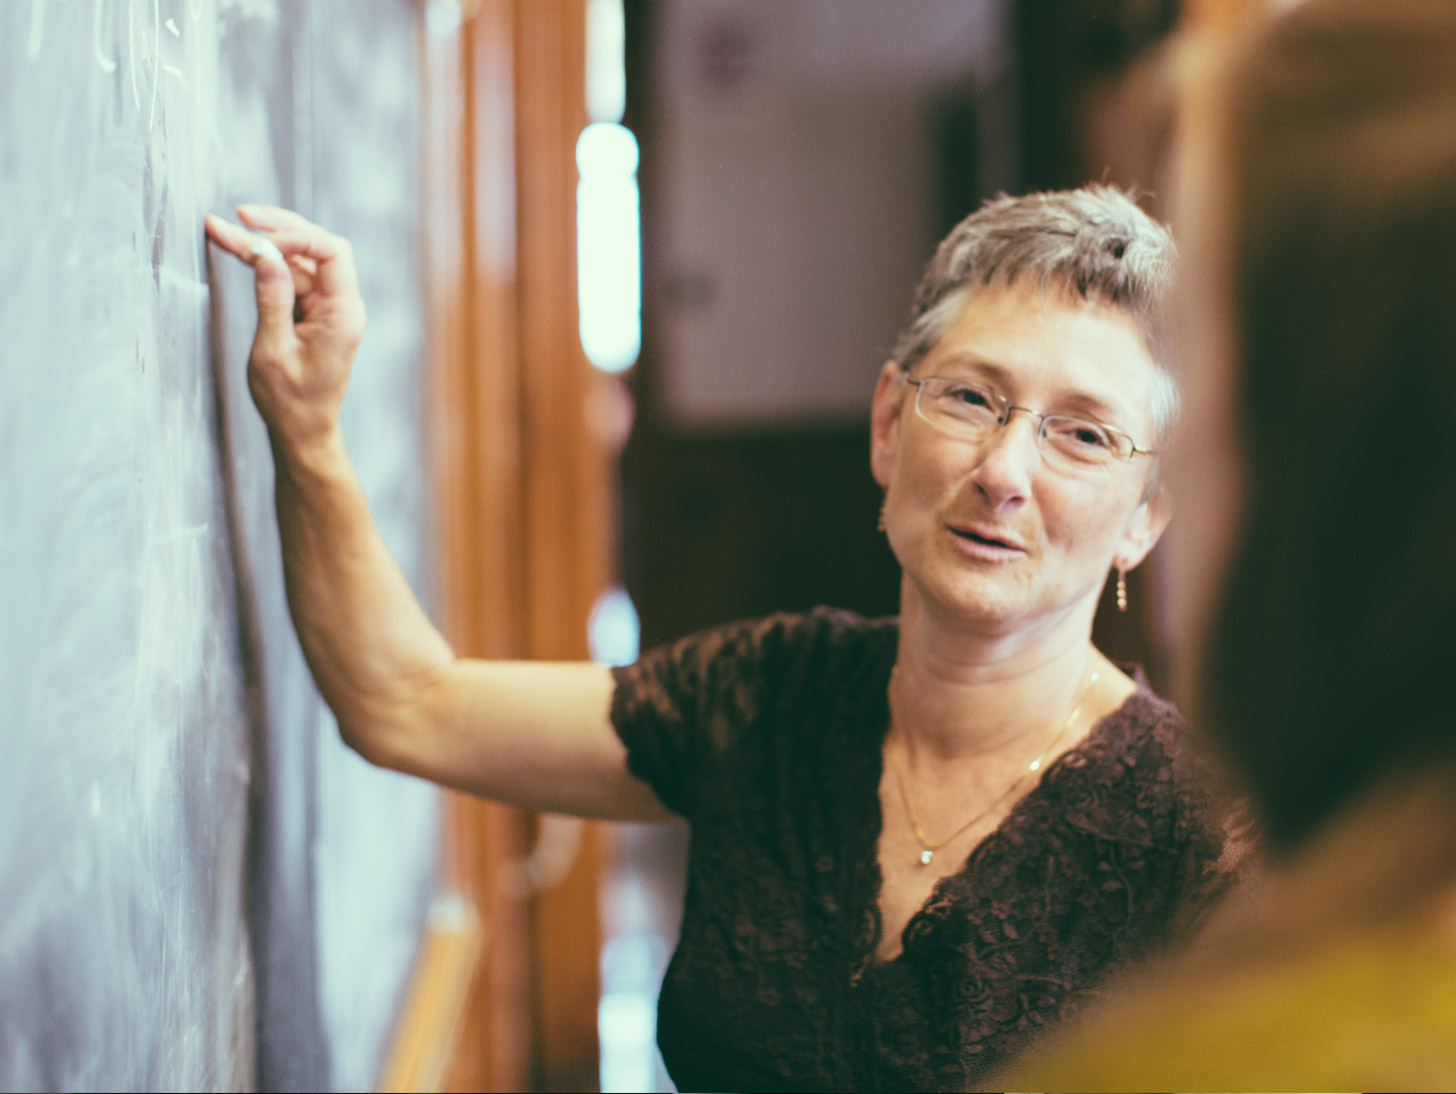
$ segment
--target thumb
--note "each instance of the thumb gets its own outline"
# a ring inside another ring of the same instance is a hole
[[[280,250],[270,239],[262,238],[253,246],[255,282],[258,316],[255,350],[271,355],[281,353],[294,339],[293,316],[295,293],[291,272]]]

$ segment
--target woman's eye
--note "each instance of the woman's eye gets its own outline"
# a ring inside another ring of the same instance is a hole
[[[961,387],[952,387],[947,394],[952,400],[965,406],[981,408],[990,406],[990,400],[986,393],[975,388]]]
[[[1114,448],[1110,435],[1105,431],[1090,423],[1074,422],[1059,423],[1056,429],[1056,433],[1062,441],[1079,447],[1109,449]]]

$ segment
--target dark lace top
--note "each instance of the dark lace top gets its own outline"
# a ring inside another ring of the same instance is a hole
[[[617,673],[612,720],[628,751],[629,768],[692,826],[688,884],[681,939],[666,975],[659,1002],[659,1041],[669,1072],[682,1090],[963,1090],[1089,997],[1109,973],[1159,947],[1176,924],[1222,889],[1220,831],[1185,765],[1179,715],[1144,686],[1043,772],[1041,780],[909,921],[896,959],[877,962],[881,748],[887,725],[886,687],[896,652],[897,624],[824,609],[722,627],[655,650]]]

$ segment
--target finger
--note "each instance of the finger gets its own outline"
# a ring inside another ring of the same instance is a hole
[[[351,247],[346,240],[327,231],[294,211],[274,205],[241,204],[237,207],[240,219],[254,229],[266,231],[291,260],[295,255],[310,259],[315,265],[309,291],[318,290],[327,295],[357,294],[357,277],[354,266]]]
[[[216,216],[210,215],[205,220],[206,233],[215,243],[248,265],[256,267],[260,259],[276,257],[278,263],[286,260],[266,236],[247,231]]]
[[[293,333],[292,324],[300,320],[297,296],[312,291],[316,268],[314,261],[304,256],[287,259],[272,241],[265,236],[249,232],[210,213],[205,219],[206,234],[216,244],[254,268],[259,321],[255,339],[255,353],[271,356],[284,352]]]
[[[275,205],[241,204],[236,207],[241,221],[254,229],[271,230],[289,228],[300,231],[306,231],[312,229],[323,230],[297,212]]]
[[[255,290],[257,301],[258,323],[254,341],[254,354],[265,358],[280,359],[285,357],[295,338],[294,327],[295,292],[292,272],[283,256],[270,240],[261,237],[254,249]]]
[[[308,230],[280,229],[271,232],[270,239],[287,258],[303,257],[312,260],[315,265],[312,289],[329,296],[357,296],[357,280],[351,247],[348,241],[309,224]]]
[[[306,296],[314,291],[316,278],[317,265],[312,259],[302,255],[297,255],[286,259],[287,263],[292,273],[295,291],[298,296]]]
[[[256,257],[253,251],[259,237],[215,215],[208,214],[204,222],[207,236],[213,243],[242,261],[250,265],[254,264]]]

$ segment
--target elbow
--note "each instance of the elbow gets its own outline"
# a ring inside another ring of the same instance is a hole
[[[400,729],[377,720],[353,715],[337,717],[337,723],[341,741],[363,759],[375,766],[398,770],[406,762],[405,751],[399,740]]]
[[[430,777],[428,758],[432,742],[438,738],[435,720],[437,681],[421,682],[404,689],[389,698],[346,713],[336,711],[339,731],[343,743],[372,765],[412,775]]]

